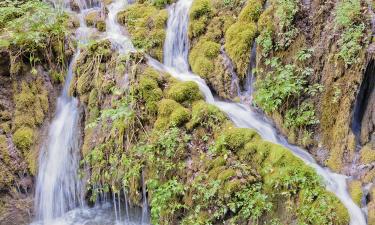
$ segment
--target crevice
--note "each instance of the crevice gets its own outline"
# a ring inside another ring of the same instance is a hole
[[[356,137],[357,141],[361,140],[360,139],[361,133],[361,126],[363,118],[368,106],[372,92],[374,91],[375,81],[375,63],[373,59],[368,63],[366,70],[365,71],[365,72],[363,80],[360,86],[360,89],[356,98],[355,103],[353,115],[351,124],[351,128]]]

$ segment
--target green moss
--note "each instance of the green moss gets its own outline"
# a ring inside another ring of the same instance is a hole
[[[189,55],[189,61],[193,72],[198,74],[201,76],[206,78],[211,75],[211,74],[214,70],[214,64],[213,59],[214,59],[219,55],[220,51],[220,44],[219,44],[215,42],[209,41],[203,38],[197,43],[191,51]]]
[[[156,113],[158,108],[157,105],[158,101],[162,98],[162,90],[158,87],[158,83],[154,79],[144,76],[142,76],[139,81],[138,87],[139,95],[145,102],[145,106],[147,111],[152,114]]]
[[[225,35],[225,49],[229,56],[232,60],[236,67],[238,75],[242,79],[244,78],[248,66],[249,58],[250,53],[252,45],[257,33],[256,23],[251,21],[245,22],[240,21],[230,26]]]
[[[249,22],[250,21],[257,21],[262,12],[263,4],[264,1],[262,0],[248,0],[245,7],[242,10],[239,15],[239,21]]]
[[[369,164],[375,161],[375,151],[372,149],[371,149],[370,145],[365,145],[361,150],[360,152],[361,156],[361,162],[365,164]]]
[[[13,136],[13,140],[16,147],[23,151],[25,151],[29,149],[34,142],[35,135],[33,130],[31,128],[27,127],[22,127],[18,129],[17,129]]]
[[[349,182],[349,192],[354,202],[359,206],[361,206],[361,202],[363,194],[362,189],[362,185],[361,181],[356,180]]]
[[[224,139],[229,148],[236,151],[236,150],[241,148],[247,143],[254,140],[260,139],[260,137],[256,131],[254,130],[249,129],[245,128],[228,128],[224,133],[225,139]]]
[[[222,181],[223,182],[227,180],[236,175],[236,171],[233,169],[232,169],[228,168],[230,169],[226,169],[220,172],[218,175],[217,179]]]
[[[174,125],[175,126],[179,126],[189,121],[191,115],[189,110],[185,108],[181,107],[179,107],[175,109],[170,116],[170,123]]]
[[[34,127],[42,124],[49,107],[48,96],[48,92],[44,87],[41,79],[37,79],[37,80],[30,82],[30,85],[23,81],[20,86],[20,91],[14,95],[15,105],[15,109],[14,128],[18,128],[24,126]]]
[[[186,103],[189,105],[194,101],[199,100],[203,98],[198,86],[195,82],[191,81],[186,81],[188,82],[178,82],[172,85],[168,91],[167,96],[167,97],[172,99],[180,103]]]
[[[153,6],[146,2],[142,4],[133,4],[123,11],[118,14],[118,18],[119,22],[123,24],[127,29],[131,36],[132,41],[135,47],[146,51],[152,56],[156,58],[160,61],[162,61],[162,55],[163,45],[165,38],[165,32],[164,28],[168,17],[168,13],[166,9],[161,10],[154,6]],[[157,3],[157,4],[159,8],[159,3]]]
[[[197,37],[204,33],[206,29],[207,24],[212,15],[211,14],[213,9],[212,8],[211,1],[209,0],[194,0],[190,9],[189,15],[190,19],[189,24],[189,29],[188,33],[190,38]]]
[[[0,135],[0,157],[4,162],[5,163],[10,163],[10,156],[8,150],[8,146],[7,139],[5,135]]]
[[[192,118],[190,122],[187,125],[188,128],[191,129],[199,125],[208,128],[212,128],[217,127],[224,123],[227,119],[225,114],[222,112],[215,106],[208,104],[203,101],[198,101],[193,104],[192,109]]]
[[[180,126],[189,121],[191,115],[189,110],[185,108],[181,105],[175,101],[170,99],[162,99],[158,104],[158,117],[154,125],[156,129],[160,130],[165,129],[171,126]]]
[[[212,9],[211,2],[208,0],[195,0],[192,5],[190,9],[190,13],[189,14],[191,18],[196,19],[211,13]]]

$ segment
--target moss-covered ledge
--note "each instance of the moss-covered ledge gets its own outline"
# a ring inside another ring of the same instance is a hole
[[[95,68],[86,70],[86,74],[78,73],[78,81],[84,76],[92,77],[91,81],[111,78],[117,74],[115,68],[122,68],[123,74],[128,72],[129,86],[124,89],[119,79],[113,79],[109,89],[101,85],[108,82],[91,82],[83,93],[77,84],[72,90],[86,107],[86,120],[83,151],[85,168],[89,168],[89,196],[92,201],[96,201],[98,194],[104,192],[119,193],[124,188],[128,191],[129,197],[134,204],[142,205],[141,185],[142,173],[147,187],[149,203],[151,207],[152,224],[214,224],[219,223],[246,224],[250,221],[255,224],[291,224],[295,223],[316,224],[348,224],[349,220],[347,210],[334,195],[326,190],[321,180],[314,170],[306,165],[286,148],[264,141],[254,130],[234,127],[223,112],[213,105],[205,103],[197,85],[192,82],[181,82],[146,65],[142,54],[120,56],[110,51],[110,45],[104,41],[91,44],[83,53],[84,57],[77,62],[77,68],[83,68],[100,54],[106,55],[105,60],[100,62],[102,68],[106,68],[107,73],[97,73]]]
[[[163,49],[166,32],[165,33],[165,28],[168,16],[168,13],[166,9],[160,9],[159,5],[155,6],[147,1],[143,3],[136,3],[131,5],[123,11],[120,12],[117,17],[119,22],[124,25],[127,31],[130,35],[132,41],[135,47],[146,52],[161,62],[163,58]]]

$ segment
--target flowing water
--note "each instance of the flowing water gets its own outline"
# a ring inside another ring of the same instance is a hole
[[[114,204],[107,203],[107,197],[103,197],[101,202],[94,207],[90,208],[85,205],[85,189],[84,184],[78,174],[80,158],[80,143],[79,104],[77,99],[68,95],[70,83],[74,75],[73,71],[74,63],[79,58],[80,52],[78,48],[69,66],[62,92],[57,101],[56,114],[49,128],[49,134],[46,142],[41,150],[41,154],[39,160],[39,169],[36,186],[35,201],[36,219],[33,225],[104,225],[125,224],[133,225],[142,224],[146,224],[148,220],[148,214],[136,207],[130,207],[124,190],[125,201],[124,205],[121,205],[121,194],[114,194],[112,199]],[[107,32],[105,36],[111,41],[115,49],[121,53],[125,53],[134,50],[133,46],[127,37],[123,35],[120,25],[116,22],[116,15],[127,3],[122,0],[117,0],[108,6]],[[76,32],[76,38],[80,44],[84,44],[92,37],[104,36],[97,33],[96,29],[87,27],[84,20],[84,16],[91,10],[98,10],[99,2],[91,0],[80,0],[76,2],[79,5],[80,11],[77,15],[80,22],[80,26]],[[56,8],[61,8],[71,12],[69,1],[63,1],[57,0],[54,4]]]
[[[350,225],[366,225],[366,220],[361,210],[353,201],[347,191],[346,176],[331,172],[329,169],[321,167],[307,151],[293,145],[289,144],[285,138],[279,134],[270,121],[257,111],[247,105],[216,100],[203,79],[189,71],[187,56],[188,56],[189,46],[187,32],[188,24],[189,20],[188,15],[192,0],[181,0],[170,6],[166,40],[164,50],[164,65],[151,58],[147,62],[156,69],[168,72],[173,76],[184,81],[193,81],[197,83],[204,95],[207,102],[217,106],[222,110],[227,113],[228,117],[239,127],[250,128],[257,130],[262,137],[267,140],[284,146],[300,158],[308,165],[314,168],[319,175],[324,179],[327,189],[335,194],[347,208],[350,216]]]

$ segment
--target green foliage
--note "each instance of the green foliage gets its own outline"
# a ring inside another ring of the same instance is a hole
[[[281,30],[284,31],[289,30],[292,25],[294,18],[295,15],[298,11],[298,1],[294,0],[277,0],[276,4],[277,6],[275,11],[275,15],[278,20]]]
[[[66,27],[67,16],[63,13],[54,9],[47,3],[35,0],[30,0],[23,3],[16,1],[14,3],[10,3],[5,7],[0,7],[0,33],[2,37],[2,46],[14,51],[14,55],[23,55],[29,58],[32,64],[37,61],[42,60],[38,52],[49,52],[44,50],[49,46],[64,41],[65,35],[69,33]],[[58,60],[63,60],[63,56],[57,55]]]
[[[342,0],[337,6],[335,12],[335,17],[336,29],[343,29],[341,36],[338,42],[340,48],[337,56],[341,58],[345,63],[347,65],[351,65],[358,62],[358,55],[362,49],[362,44],[361,42],[363,38],[365,30],[365,24],[362,22],[360,22],[361,18],[361,4],[359,0]]]
[[[319,122],[316,117],[315,113],[315,109],[312,103],[304,102],[299,106],[300,107],[290,109],[286,112],[285,119],[285,125],[289,128],[305,128],[306,126],[318,124]]]
[[[29,149],[34,142],[34,138],[35,138],[34,132],[31,128],[27,127],[22,127],[18,129],[17,129],[15,133],[13,135],[13,140],[16,147],[23,151],[25,151]]]
[[[361,16],[361,4],[359,0],[343,0],[338,3],[335,13],[335,22],[337,26],[346,28],[351,26],[359,20]]]
[[[168,216],[169,214],[173,215],[177,211],[185,207],[183,204],[179,203],[178,198],[181,198],[184,193],[184,186],[175,179],[166,182],[162,184],[155,180],[150,180],[146,183],[149,190],[152,194],[152,198],[150,203],[151,209],[151,222],[154,224],[160,224],[160,218],[163,218],[164,224],[169,224]]]
[[[358,63],[358,55],[363,48],[361,44],[361,40],[363,39],[365,29],[365,25],[364,24],[360,24],[360,25],[353,26],[347,29],[345,29],[341,36],[340,40],[338,42],[340,49],[337,55],[348,65],[352,65],[353,64]]]
[[[267,195],[262,192],[262,183],[257,183],[245,188],[235,194],[236,197],[233,202],[231,202],[228,204],[232,212],[237,213],[237,216],[235,217],[235,221],[241,221],[241,220],[245,221],[251,219],[255,223],[257,223],[259,218],[266,212],[270,211],[272,207],[272,203],[269,200]]]
[[[280,63],[278,58],[274,58],[271,60],[266,61],[266,64],[270,66],[273,70],[267,74],[265,78],[258,82],[256,82],[256,91],[254,101],[267,112],[271,112],[278,109],[284,103],[294,96],[300,96],[303,92],[307,83],[307,79],[312,73],[311,68],[300,69],[296,67],[296,65],[289,64],[284,66]]]

